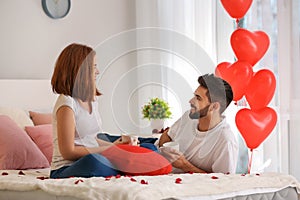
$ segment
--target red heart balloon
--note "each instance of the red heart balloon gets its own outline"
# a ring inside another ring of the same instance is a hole
[[[272,108],[266,107],[259,110],[254,111],[246,108],[242,109],[237,112],[235,120],[236,122],[237,127],[245,141],[248,148],[253,149],[257,148],[268,136],[271,132],[275,126],[277,121],[277,114]]]
[[[267,106],[273,97],[275,91],[276,85],[276,80],[274,75],[270,70],[264,69],[255,73],[250,82],[248,86],[246,91],[245,96],[252,110],[257,110]]]
[[[246,91],[246,89],[251,79],[253,74],[253,70],[251,65],[249,63],[241,61],[238,61],[232,64],[228,62],[225,62],[218,64],[215,70],[215,74],[220,77],[226,81],[231,85],[233,92],[233,100],[236,101],[242,98]]]
[[[230,16],[233,18],[239,19],[243,17],[246,13],[250,7],[252,3],[252,0],[221,0],[221,2],[223,6]]]
[[[235,30],[231,36],[231,45],[234,52],[239,61],[244,61],[249,63],[253,66],[263,57],[267,50],[270,42],[267,34],[261,31],[251,32],[245,29],[240,28],[236,30]]]

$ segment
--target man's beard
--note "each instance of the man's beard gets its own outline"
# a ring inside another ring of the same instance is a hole
[[[208,105],[202,109],[198,110],[197,109],[194,113],[190,112],[189,114],[189,117],[192,119],[199,119],[203,117],[207,116],[208,110],[210,105]],[[195,108],[194,106],[191,107]]]

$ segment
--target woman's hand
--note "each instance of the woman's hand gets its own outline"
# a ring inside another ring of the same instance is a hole
[[[122,137],[119,138],[112,143],[116,145],[119,144],[124,144],[122,141]]]

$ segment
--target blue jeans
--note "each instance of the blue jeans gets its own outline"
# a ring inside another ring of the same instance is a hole
[[[155,142],[158,138],[145,138],[139,137],[138,139],[140,142],[140,146],[157,152],[158,150],[154,144]],[[113,136],[106,133],[99,133],[97,136],[97,138],[101,139],[105,141],[113,142],[119,138],[121,137],[119,136]]]
[[[113,176],[121,173],[111,164],[111,163],[108,159],[101,155],[96,153],[94,154],[89,154],[81,158],[74,162],[71,166],[67,166],[60,168],[56,170],[52,170],[50,174],[50,178],[60,178],[79,177],[94,177],[94,176],[98,177],[100,176],[102,177]]]

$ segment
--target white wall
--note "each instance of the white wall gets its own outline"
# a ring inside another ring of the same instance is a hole
[[[65,18],[55,20],[50,18],[43,12],[41,0],[0,0],[0,47],[0,79],[24,79],[28,78],[39,79],[50,79],[51,77],[55,61],[58,55],[64,47],[70,43],[75,42],[87,44],[95,47],[109,37],[131,28],[135,27],[135,1],[131,0],[81,0],[71,1],[71,8],[70,12]]]

